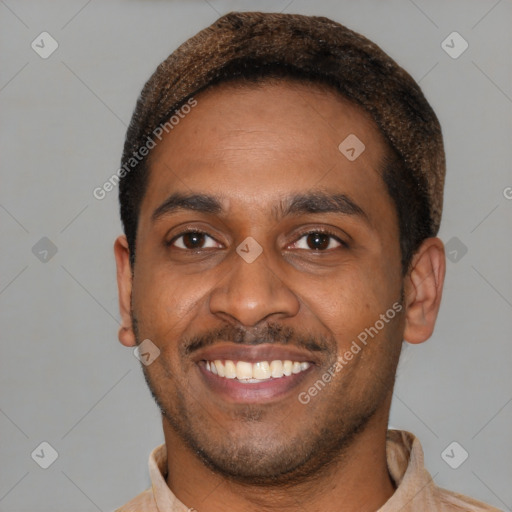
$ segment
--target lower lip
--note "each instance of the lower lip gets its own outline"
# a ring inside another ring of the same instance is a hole
[[[243,383],[236,379],[230,379],[216,375],[206,369],[204,364],[198,364],[199,369],[206,384],[213,392],[223,397],[225,400],[236,403],[251,403],[268,402],[280,399],[293,392],[313,369],[314,365],[299,373],[279,378],[273,378],[257,383]]]

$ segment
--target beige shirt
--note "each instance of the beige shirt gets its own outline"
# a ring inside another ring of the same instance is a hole
[[[503,512],[498,509],[459,494],[437,487],[424,467],[423,451],[419,441],[413,434],[405,431],[389,430],[387,437],[387,461],[389,472],[395,483],[396,489],[395,494],[376,512],[428,512],[432,511],[449,512]],[[115,512],[187,512],[191,510],[174,495],[167,485],[164,476],[167,470],[167,464],[165,443],[152,450],[149,460],[149,469],[152,487],[143,492]]]

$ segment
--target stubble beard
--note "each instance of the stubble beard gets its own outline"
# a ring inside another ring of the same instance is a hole
[[[301,418],[290,418],[289,421],[300,426],[296,434],[273,437],[269,434],[254,440],[250,434],[235,436],[228,432],[216,439],[212,438],[208,424],[212,425],[212,421],[200,406],[194,408],[195,398],[189,396],[178,386],[169,386],[176,388],[172,398],[164,392],[166,386],[157,386],[152,380],[147,368],[143,366],[144,376],[150,391],[165,421],[189,450],[201,460],[203,464],[220,476],[242,485],[269,487],[290,487],[327,474],[346,459],[351,446],[382,407],[394,385],[397,358],[372,384],[365,394],[365,400],[350,403],[342,401],[344,396],[348,396],[342,388],[335,392],[342,398],[323,410],[324,414],[313,421],[306,430],[300,428],[304,423]],[[250,431],[254,425],[262,425],[267,417],[265,406],[248,404],[237,409],[236,419]],[[303,405],[304,413],[307,417],[307,405]],[[137,344],[141,341],[136,333]]]

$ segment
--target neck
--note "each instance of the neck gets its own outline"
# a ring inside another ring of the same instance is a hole
[[[292,485],[271,487],[253,486],[233,482],[207,468],[197,456],[188,449],[164,419],[164,430],[167,453],[168,467],[167,484],[174,494],[187,506],[201,512],[212,512],[220,510],[236,510],[240,512],[259,512],[263,511],[296,512],[297,508],[314,512],[333,512],[343,510],[343,512],[373,512],[379,509],[394,493],[394,484],[388,473],[386,457],[386,439],[388,411],[375,415],[347,448],[343,455],[322,474],[315,475],[312,479]]]

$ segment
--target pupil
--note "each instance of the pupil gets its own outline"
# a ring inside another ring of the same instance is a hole
[[[321,233],[313,233],[308,236],[308,244],[311,248],[315,250],[326,249],[329,244],[329,236]]]
[[[204,234],[200,233],[188,233],[184,235],[183,240],[185,246],[190,249],[194,249],[204,241]]]

